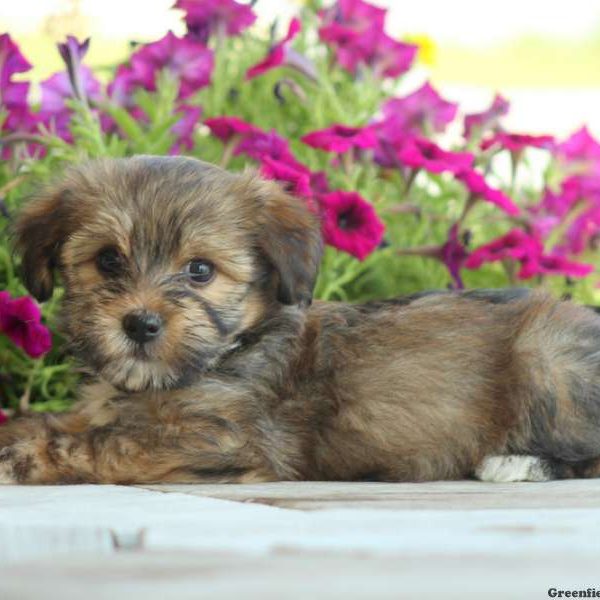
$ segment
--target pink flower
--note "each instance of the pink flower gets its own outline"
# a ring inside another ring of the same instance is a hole
[[[484,263],[509,259],[522,261],[542,255],[543,247],[540,241],[533,236],[520,229],[513,229],[506,234],[487,244],[481,246],[472,252],[465,263],[465,267],[471,269],[477,269]]]
[[[568,277],[584,277],[590,274],[595,269],[592,265],[571,261],[562,256],[556,255],[542,255],[524,260],[521,268],[517,276],[521,279],[528,279],[537,275],[560,275]]]
[[[546,135],[534,135],[498,132],[491,137],[485,140],[481,144],[481,149],[486,150],[493,146],[499,146],[504,149],[513,152],[519,152],[528,147],[532,147],[544,149],[552,150],[554,146],[554,137]]]
[[[280,181],[286,183],[285,190],[299,197],[310,198],[312,195],[310,171],[307,169],[299,169],[285,162],[275,160],[267,156],[262,158],[261,175],[267,179]]]
[[[424,138],[414,137],[408,139],[402,144],[397,152],[397,158],[401,163],[414,169],[424,169],[430,172],[435,173],[449,172],[455,173],[469,169],[473,166],[474,156],[468,153],[447,152],[429,140]]]
[[[301,30],[301,22],[295,17],[290,23],[287,34],[283,40],[272,46],[267,55],[262,61],[248,69],[246,73],[246,79],[249,80],[261,75],[275,68],[286,65],[296,69],[304,74],[311,79],[316,80],[317,76],[316,69],[312,63],[308,59],[292,49],[290,46],[293,40]]]
[[[576,163],[595,168],[600,170],[600,144],[590,133],[586,127],[583,127],[577,131],[566,140],[556,146],[556,153],[561,160],[566,163]]]
[[[302,169],[303,167],[295,158],[291,152],[288,142],[273,130],[269,132],[264,132],[259,130],[244,136],[233,152],[237,156],[243,154],[259,162],[260,162],[266,157],[282,162],[286,163],[291,166]]]
[[[131,100],[130,96],[134,89],[141,88],[155,92],[158,73],[165,70],[179,81],[179,99],[187,98],[210,83],[214,64],[213,52],[201,43],[188,38],[179,38],[169,31],[161,40],[142,46],[132,55],[129,66],[121,66],[117,71],[115,78],[109,87],[109,92],[113,100],[121,104],[128,104]]]
[[[71,117],[71,112],[64,101],[74,97],[74,90],[68,73],[64,71],[53,75],[40,84],[41,92],[40,120],[48,127],[65,140],[71,141],[72,137],[68,128]],[[94,76],[91,70],[85,66],[80,66],[78,80],[85,97],[93,101],[99,101],[101,97],[101,84]]]
[[[510,108],[510,103],[500,95],[497,93],[490,107],[486,110],[482,112],[469,114],[464,117],[464,134],[465,138],[469,139],[474,135],[481,136],[481,134],[490,129],[495,130],[498,128],[498,124],[501,117],[507,114]]]
[[[309,146],[329,152],[344,153],[355,148],[366,149],[375,147],[377,144],[377,138],[374,132],[369,127],[350,127],[342,125],[333,125],[331,127],[315,131],[305,135],[300,140]]]
[[[0,409],[0,426],[8,421],[8,417],[5,412]]]
[[[461,170],[456,173],[457,179],[463,183],[474,197],[480,198],[495,205],[511,216],[514,216],[520,213],[519,207],[506,195],[502,191],[492,187],[487,183],[483,175],[474,169],[469,167],[469,169]]]
[[[458,109],[458,105],[443,99],[428,82],[414,92],[402,98],[389,99],[382,107],[384,118],[381,125],[384,135],[387,129],[388,137],[394,139],[400,134],[405,134],[421,135],[428,132],[443,132],[448,124],[454,120]]]
[[[13,81],[13,75],[29,71],[32,67],[20,51],[18,47],[12,40],[8,33],[5,33],[0,36],[0,107],[5,107],[10,110],[14,108],[24,108],[27,104],[27,97],[29,86],[29,82],[21,82]]]
[[[170,154],[178,154],[182,147],[190,151],[194,145],[193,134],[202,114],[202,110],[199,106],[181,105],[176,109],[175,114],[180,116],[180,118],[171,129],[171,132],[176,135],[176,141],[174,145],[170,150]]]
[[[177,8],[185,11],[184,19],[187,26],[189,36],[205,44],[212,34],[233,36],[238,35],[254,23],[257,18],[250,5],[240,3],[234,0],[177,0],[173,8]]]
[[[354,256],[362,261],[379,246],[383,238],[384,226],[377,215],[373,207],[356,192],[338,191],[320,195],[319,200],[322,217],[324,238],[327,243]]]
[[[51,337],[50,332],[41,322],[41,311],[35,302],[28,296],[11,299],[9,292],[0,292],[0,331],[9,337],[13,343],[24,350],[31,358],[38,358],[49,351],[51,347]]]
[[[446,266],[454,282],[453,287],[456,289],[463,289],[464,285],[461,277],[460,272],[466,261],[468,254],[463,242],[459,237],[458,224],[454,224],[450,229],[448,233],[448,239],[441,248],[439,257]]]
[[[212,134],[223,142],[228,142],[233,136],[238,136],[242,137],[251,134],[261,132],[259,128],[234,116],[223,116],[206,119],[203,123],[210,129]]]
[[[417,46],[397,41],[388,36],[385,32],[374,29],[369,29],[363,33],[350,36],[347,43],[337,46],[336,55],[340,65],[352,74],[356,74],[359,66],[364,65],[372,70],[376,77],[397,77],[405,73],[411,68],[418,50]]]
[[[330,8],[321,12],[320,15],[324,21],[325,27],[329,24],[335,23],[359,32],[373,27],[382,30],[384,26],[387,10],[368,3],[361,0],[339,0]]]

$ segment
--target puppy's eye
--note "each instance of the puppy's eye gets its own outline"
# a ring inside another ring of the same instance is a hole
[[[117,249],[113,247],[107,247],[99,252],[96,258],[96,264],[99,271],[106,275],[117,275],[123,268],[123,257]]]
[[[191,281],[195,283],[202,284],[208,283],[213,278],[215,270],[213,263],[204,259],[194,259],[188,263],[186,267],[186,271]]]

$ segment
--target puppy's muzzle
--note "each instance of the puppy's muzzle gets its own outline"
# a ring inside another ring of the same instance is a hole
[[[128,314],[123,318],[122,323],[123,329],[129,339],[140,344],[144,344],[157,338],[161,334],[163,322],[161,318],[158,314],[146,311],[136,311]]]

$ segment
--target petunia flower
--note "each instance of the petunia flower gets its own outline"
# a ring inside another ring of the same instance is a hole
[[[380,125],[384,135],[391,133],[391,137],[396,137],[400,132],[403,136],[409,134],[420,135],[430,132],[443,132],[448,124],[454,120],[458,109],[458,105],[443,99],[435,89],[428,82],[414,92],[404,97],[390,99],[384,103],[382,109],[384,118]]]
[[[458,224],[454,224],[450,229],[448,233],[448,237],[445,243],[441,246],[439,256],[440,260],[445,264],[453,280],[453,287],[456,289],[463,289],[464,287],[460,272],[463,267],[468,256],[468,252],[465,247],[463,240],[459,236],[459,228]]]
[[[293,155],[290,149],[288,141],[283,138],[275,131],[264,132],[259,130],[244,136],[234,150],[233,155],[245,155],[259,162],[260,162],[266,157],[282,162],[297,168],[303,168]]]
[[[464,184],[474,198],[480,198],[498,207],[508,214],[514,216],[520,213],[519,207],[505,194],[502,191],[492,187],[488,184],[483,175],[473,168],[469,168],[455,173],[456,178]]]
[[[350,127],[342,125],[333,125],[331,127],[315,131],[305,135],[300,140],[309,146],[322,150],[341,154],[353,149],[363,149],[374,148],[378,142],[377,137],[370,127]]]
[[[170,150],[169,154],[178,154],[182,148],[189,150],[193,148],[194,144],[193,135],[197,124],[201,118],[202,108],[197,106],[183,105],[179,106],[174,112],[181,118],[172,126],[171,131],[176,136],[176,140],[173,146]]]
[[[469,114],[464,117],[464,137],[469,139],[475,135],[479,136],[483,133],[489,130],[497,130],[500,118],[508,114],[510,107],[510,103],[500,95],[496,94],[490,107],[486,110],[482,112]]]
[[[286,184],[285,190],[299,197],[308,198],[312,197],[311,178],[309,169],[301,169],[284,162],[273,159],[267,156],[263,157],[260,171],[261,175],[267,179],[280,181]]]
[[[362,260],[363,260],[379,246],[383,238],[384,226],[373,207],[356,192],[338,191],[320,195],[319,201],[321,212],[325,242]]]
[[[316,69],[311,61],[291,48],[291,43],[301,30],[301,24],[298,18],[294,18],[290,22],[287,34],[282,40],[271,47],[266,57],[261,61],[247,70],[245,79],[249,80],[259,76],[275,68],[282,66],[288,66],[294,68],[313,80],[317,80],[317,74]]]
[[[4,107],[9,110],[16,108],[24,108],[27,104],[27,96],[29,88],[29,82],[23,82],[13,81],[13,75],[26,72],[30,70],[32,66],[23,55],[8,33],[0,34],[0,107]]]
[[[223,116],[206,119],[204,123],[210,130],[212,134],[223,142],[227,142],[236,135],[242,137],[249,134],[262,131],[252,124],[233,116]]]
[[[155,92],[158,74],[162,71],[166,71],[179,81],[179,99],[185,99],[210,83],[214,64],[213,52],[203,44],[188,38],[179,38],[169,31],[161,40],[140,47],[131,57],[129,66],[123,66],[117,69],[116,76],[109,86],[108,90],[112,100],[126,106],[130,101],[130,97],[135,88],[141,88]]]
[[[593,171],[600,171],[600,144],[590,133],[587,127],[582,127],[562,143],[557,144],[556,149],[556,154],[563,163],[575,163]]]
[[[12,298],[8,292],[0,292],[0,332],[4,333],[15,345],[23,349],[31,358],[38,358],[49,351],[51,347],[51,333],[41,322],[41,311],[35,302],[29,297]]]
[[[535,237],[520,229],[513,229],[506,234],[474,250],[465,262],[465,267],[471,269],[478,269],[483,263],[492,262],[508,259],[515,260],[524,260],[541,255],[543,251],[543,247],[540,241]]]
[[[233,36],[238,35],[253,24],[256,20],[256,16],[253,11],[251,5],[241,3],[234,0],[177,0],[173,8],[182,9],[185,13],[184,18],[188,32],[188,36],[206,45],[211,34]]]
[[[87,101],[84,77],[87,77],[88,80],[93,77],[89,71],[85,75],[82,71],[82,61],[89,48],[90,40],[89,38],[80,43],[74,36],[69,35],[64,43],[57,44],[58,49],[67,69],[68,80],[70,83],[71,91],[70,95],[83,101]]]
[[[462,153],[445,151],[433,142],[427,139],[418,137],[410,137],[402,144],[397,152],[397,158],[399,162],[414,169],[424,169],[432,173],[437,173],[448,172],[455,173],[467,170],[471,168],[474,162],[474,156],[469,153]]]
[[[494,146],[498,146],[508,151],[518,153],[528,147],[532,147],[544,149],[552,150],[554,146],[554,137],[547,135],[534,135],[498,132],[481,143],[481,149],[486,150]]]
[[[338,0],[333,6],[320,12],[320,16],[324,24],[321,29],[325,29],[330,25],[334,23],[348,28],[354,31],[364,31],[372,27],[382,30],[384,26],[387,10],[368,3],[361,0]]]
[[[595,270],[593,265],[571,261],[563,256],[555,255],[542,255],[525,259],[520,270],[517,275],[519,279],[529,279],[537,275],[560,275],[568,277],[585,277]]]
[[[74,91],[68,72],[64,71],[53,75],[41,83],[41,102],[39,115],[41,122],[65,140],[71,141],[72,137],[68,128],[72,114],[65,101],[73,97]],[[78,84],[85,98],[98,102],[101,98],[101,84],[94,76],[91,70],[85,66],[79,66]]]

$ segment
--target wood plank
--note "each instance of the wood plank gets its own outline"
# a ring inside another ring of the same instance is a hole
[[[332,482],[281,482],[258,484],[240,484],[169,485],[143,486],[147,489],[165,492],[174,492],[204,497],[209,497],[247,503],[258,503],[290,509],[309,510],[320,510],[336,508],[400,510],[466,510],[541,508],[600,508],[600,479],[592,480],[574,480],[537,483],[486,483],[473,481],[410,483]]]

